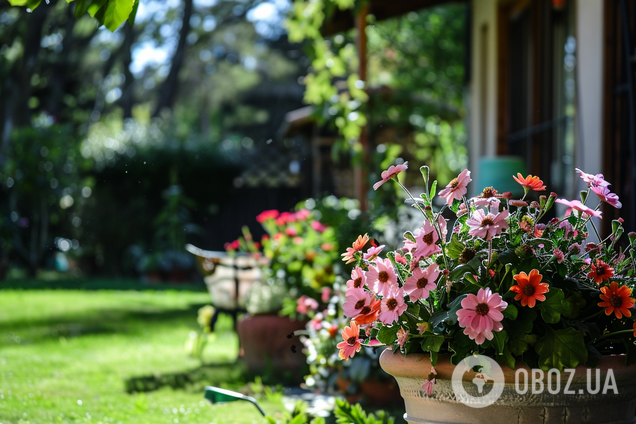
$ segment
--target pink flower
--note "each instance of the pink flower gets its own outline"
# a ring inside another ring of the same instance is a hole
[[[398,344],[399,344],[400,348],[403,348],[404,343],[407,341],[409,335],[409,331],[408,330],[406,331],[401,327],[398,331],[396,335]]]
[[[312,229],[313,229],[320,233],[324,232],[327,228],[327,226],[318,221],[312,221],[311,224]]]
[[[394,285],[384,297],[381,302],[379,320],[385,324],[390,324],[398,320],[399,316],[403,314],[408,307],[404,300],[404,290]]]
[[[445,197],[447,205],[451,205],[455,199],[461,200],[462,196],[467,193],[467,184],[473,180],[470,177],[470,170],[464,169],[458,176],[458,177],[452,180],[444,189],[439,192],[439,197]]]
[[[378,246],[373,246],[368,249],[366,253],[363,254],[363,259],[366,260],[370,261],[376,258],[379,253],[384,249],[385,245],[382,245]]]
[[[565,258],[564,253],[560,250],[555,248],[553,251],[553,254],[555,258],[559,264],[563,262]]]
[[[343,305],[343,311],[345,315],[350,318],[355,318],[361,315],[365,315],[371,312],[371,305],[374,299],[370,293],[361,288],[349,288],[346,293],[346,299]]]
[[[424,257],[429,257],[434,254],[441,252],[441,248],[437,244],[439,237],[437,230],[428,220],[425,220],[423,226],[418,231],[417,235],[415,236],[416,242],[416,247],[412,254],[415,258]]]
[[[619,197],[615,194],[610,192],[610,191],[607,187],[599,186],[592,186],[591,189],[593,192],[597,194],[601,201],[605,202],[618,209],[622,208],[622,204],[619,200]]]
[[[319,305],[317,301],[304,295],[302,295],[297,301],[297,306],[296,311],[301,314],[305,315],[310,310],[316,310]]]
[[[395,256],[395,261],[404,265],[408,265],[407,264],[406,258],[402,255],[398,253],[396,253]]]
[[[386,296],[393,286],[397,287],[397,277],[390,260],[388,259],[378,259],[376,262],[376,266],[371,266],[366,274],[367,283],[378,295]]]
[[[436,285],[435,282],[440,274],[439,267],[436,263],[434,263],[424,269],[418,267],[414,270],[412,275],[406,279],[403,289],[409,296],[411,301],[415,301],[418,299],[426,299],[429,295],[429,291],[435,289]]]
[[[373,185],[373,189],[376,190],[382,185],[390,179],[408,168],[408,162],[404,162],[403,164],[396,165],[392,165],[386,170],[381,173],[381,181],[377,182]]]
[[[366,284],[366,279],[365,272],[359,267],[357,267],[352,270],[351,275],[351,279],[347,281],[347,287],[360,288],[364,287]]]
[[[307,209],[301,209],[295,213],[295,218],[298,220],[303,220],[308,218],[311,214],[311,212]]]
[[[585,173],[578,168],[575,168],[575,171],[580,174],[580,176],[586,184],[587,183],[589,187],[596,186],[606,187],[612,184],[604,180],[603,174],[598,174],[594,175]]]
[[[262,223],[270,219],[276,219],[279,215],[280,213],[276,210],[266,210],[259,214],[256,218],[257,222]]]
[[[502,233],[504,229],[508,229],[508,224],[506,220],[509,214],[507,209],[496,215],[490,213],[486,214],[484,210],[478,209],[473,214],[465,223],[470,226],[469,234],[489,241],[494,236]]]
[[[323,303],[327,303],[329,301],[331,294],[331,289],[328,287],[323,287],[321,295],[321,299]]]
[[[565,217],[571,214],[572,210],[576,210],[590,216],[601,218],[603,212],[594,210],[582,204],[580,201],[576,200],[569,201],[565,199],[556,199],[557,203],[563,204],[569,207],[565,213]]]
[[[433,378],[433,379],[429,381],[428,379],[425,380],[422,386],[422,390],[424,391],[427,396],[432,396],[434,391],[435,378]]]
[[[355,353],[360,351],[361,347],[361,340],[359,334],[359,328],[355,321],[350,322],[350,327],[346,327],[341,331],[341,335],[344,340],[337,345],[337,347],[339,350],[339,357],[342,359],[347,360],[355,355]]]
[[[292,227],[288,227],[285,229],[285,233],[289,236],[296,236],[298,232],[297,232],[296,228]]]
[[[564,236],[567,240],[571,234],[572,237],[576,237],[578,235],[578,231],[574,230],[574,228],[567,220],[563,221],[559,224],[559,228],[563,228],[565,231]]]
[[[508,305],[498,293],[492,293],[489,288],[484,289],[480,288],[477,295],[469,294],[462,300],[461,304],[462,308],[457,313],[459,325],[464,328],[464,334],[468,335],[470,339],[474,340],[477,344],[481,345],[486,339],[493,340],[493,331],[500,331],[504,328],[501,322],[503,316],[502,312]]]
[[[276,219],[275,223],[276,225],[281,226],[291,222],[295,222],[295,218],[288,212],[282,212]]]

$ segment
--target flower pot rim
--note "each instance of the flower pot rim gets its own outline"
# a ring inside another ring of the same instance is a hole
[[[393,353],[389,346],[381,353],[379,361],[383,370],[394,377],[427,378],[431,372],[431,366],[430,355],[426,353],[410,353],[405,356],[398,352]],[[597,367],[603,375],[611,368],[617,381],[636,379],[636,365],[625,365],[625,354],[603,355]],[[451,354],[439,354],[435,369],[437,373],[436,378],[443,379],[451,379],[455,366],[450,362]],[[514,383],[516,370],[525,369],[528,373],[533,371],[521,362],[517,361],[516,368],[512,369],[506,365],[500,365],[504,374],[505,381]],[[575,369],[575,375],[585,377],[588,369],[596,369],[580,364]],[[472,379],[471,373],[466,373],[464,380]]]

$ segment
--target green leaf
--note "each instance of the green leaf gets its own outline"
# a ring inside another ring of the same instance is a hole
[[[87,10],[90,16],[95,18],[97,14],[102,7],[106,4],[107,0],[92,0]]]
[[[502,355],[496,358],[499,363],[502,363],[506,365],[511,369],[515,369],[515,362],[516,362],[514,357],[508,348],[506,346],[503,351]]]
[[[449,304],[449,311],[441,311],[433,315],[430,320],[431,327],[436,327],[442,323],[445,322],[453,326],[457,321],[457,312],[461,307],[461,302],[468,294],[464,294],[459,296]]]
[[[432,184],[429,196],[429,200],[430,198],[432,202],[432,200],[436,194],[437,182],[437,180],[434,180]]]
[[[115,31],[123,22],[127,20],[133,10],[134,0],[108,0],[107,6],[105,11],[103,24],[111,31]]]
[[[505,310],[502,311],[502,313],[505,317],[509,319],[514,320],[517,318],[518,314],[518,310],[516,306],[512,304],[508,304],[508,305]]]
[[[588,351],[585,346],[583,333],[571,328],[559,330],[555,330],[547,326],[545,335],[537,340],[534,347],[539,357],[539,365],[542,370],[547,371],[552,368],[562,371],[564,367],[569,368],[574,368],[581,363],[586,363],[588,356]]]
[[[8,0],[12,7],[13,6],[27,6],[30,10],[34,10],[38,7],[41,2],[41,0]]]
[[[511,353],[517,356],[521,356],[523,353],[527,351],[528,347],[528,343],[522,339],[518,338],[511,338],[508,343],[508,347]]]
[[[560,321],[561,314],[569,312],[571,308],[568,305],[564,300],[564,293],[560,288],[551,287],[549,292],[545,294],[546,300],[542,302],[538,302],[538,308],[542,317],[546,323],[554,324]]]
[[[519,258],[511,248],[500,253],[499,254],[497,258],[499,262],[503,265],[510,264],[516,267],[519,263]]]
[[[565,301],[570,304],[570,312],[562,314],[568,318],[574,319],[579,315],[581,308],[585,307],[586,303],[581,293],[579,292],[573,292]]]
[[[378,341],[384,344],[390,345],[390,344],[394,343],[396,339],[396,335],[400,328],[397,324],[389,327],[384,325],[380,330],[377,337]]]
[[[420,172],[421,172],[426,190],[428,190],[428,185],[430,173],[429,167],[425,165],[420,167]]]
[[[446,247],[447,254],[451,259],[455,259],[459,258],[464,249],[465,246],[459,241],[457,233],[453,233],[450,241]]]
[[[139,0],[134,0],[134,3],[132,11],[129,16],[128,21],[129,25],[133,25],[136,18],[136,16],[138,9],[139,4]]]
[[[493,346],[495,349],[497,354],[499,355],[503,354],[504,349],[506,345],[507,339],[508,341],[508,336],[505,330],[502,330],[497,332],[493,332]]]
[[[407,230],[404,234],[404,237],[414,243],[416,242],[415,236],[414,236],[412,232],[408,231]]]
[[[79,19],[81,17],[86,13],[91,3],[91,0],[77,0],[75,6],[75,17]]]
[[[439,352],[440,349],[444,342],[444,336],[440,335],[428,335],[424,337],[421,343],[422,349],[427,352]]]

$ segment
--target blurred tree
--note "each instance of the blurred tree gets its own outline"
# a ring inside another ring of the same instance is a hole
[[[149,0],[141,6],[134,25],[125,22],[119,29],[99,27],[106,17],[83,8],[92,1],[49,1],[28,13],[25,7],[11,7],[5,1],[0,8],[0,169],[21,169],[27,174],[39,175],[38,161],[30,161],[15,144],[29,128],[38,130],[30,139],[59,144],[48,149],[74,151],[91,165],[73,174],[77,181],[90,181],[91,195],[73,206],[79,227],[61,221],[75,218],[59,213],[60,201],[47,197],[49,227],[34,238],[20,236],[25,251],[38,251],[64,229],[82,239],[82,252],[95,258],[94,270],[122,273],[121,257],[131,243],[149,245],[153,237],[152,219],[161,208],[161,194],[169,185],[169,170],[176,166],[184,193],[197,203],[192,219],[208,219],[221,203],[238,171],[237,162],[227,158],[238,143],[259,145],[274,137],[285,112],[300,106],[301,88],[295,79],[301,74],[300,53],[278,29],[266,28],[247,15],[263,1],[225,0],[211,3],[188,0],[167,3]],[[13,175],[14,186],[8,187],[6,177],[0,181],[0,207],[5,231],[13,231],[12,211],[20,217],[31,216],[30,208],[39,206],[25,197]],[[131,140],[144,131],[149,128],[162,141],[152,146],[141,147]],[[3,254],[9,247],[17,253],[18,243],[9,243],[2,235]],[[65,140],[48,135],[61,126],[65,127]],[[30,254],[33,270],[42,264],[42,255]],[[270,89],[267,95],[248,94],[261,87]],[[32,1],[11,1],[31,7]],[[60,221],[52,223],[53,214],[58,214]],[[36,219],[46,220],[45,214]]]

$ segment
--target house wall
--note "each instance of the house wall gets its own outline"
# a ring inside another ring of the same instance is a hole
[[[602,152],[603,84],[603,31],[604,11],[603,2],[598,0],[578,0],[576,6],[576,32],[577,46],[576,50],[577,60],[577,114],[575,162],[576,166],[588,173],[596,174],[602,172]],[[579,178],[580,189],[585,187]]]
[[[577,72],[577,110],[575,166],[589,173],[600,173],[602,165],[602,115],[603,61],[603,2],[598,0],[568,0],[574,2],[575,9]],[[478,158],[496,155],[497,121],[497,25],[498,7],[506,0],[472,0],[471,41],[471,80],[469,86],[469,166],[474,182],[479,180]],[[472,189],[477,190],[477,184]]]
[[[497,90],[497,53],[496,49],[497,19],[497,0],[472,0],[471,44],[471,80],[469,86],[469,167],[473,181],[478,181],[479,174],[478,161],[480,157],[495,155]],[[472,189],[477,191],[477,184],[471,184]]]

